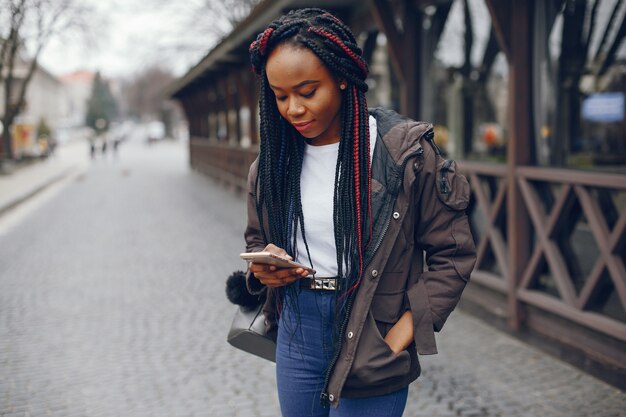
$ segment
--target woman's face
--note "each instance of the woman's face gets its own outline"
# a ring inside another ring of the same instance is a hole
[[[319,146],[339,142],[340,138],[340,120],[341,98],[339,83],[315,54],[308,49],[287,44],[281,44],[270,53],[266,65],[266,74],[270,85],[275,95],[277,107],[282,117],[297,129],[302,136],[306,138],[311,145]]]

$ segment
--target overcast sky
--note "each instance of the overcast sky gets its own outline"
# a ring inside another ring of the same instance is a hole
[[[205,30],[197,26],[210,24],[211,16],[194,13],[194,8],[201,0],[186,0],[182,3],[164,0],[77,0],[91,5],[95,10],[95,20],[91,35],[96,42],[83,42],[78,39],[66,40],[57,40],[48,46],[41,60],[42,64],[54,74],[61,75],[80,69],[99,70],[108,77],[126,77],[149,65],[157,63],[172,70],[177,75],[182,75],[203,56],[215,44],[215,38],[202,34]],[[458,0],[453,7],[443,37],[445,47],[437,50],[437,57],[448,65],[461,65],[457,61],[462,58],[462,32],[463,24],[462,3]],[[476,44],[473,50],[473,60],[476,64],[482,57],[489,30],[489,13],[482,0],[471,0],[476,34]]]
[[[213,37],[201,34],[190,25],[194,18],[190,12],[190,2],[175,2],[163,0],[78,0],[91,4],[95,12],[91,32],[92,41],[85,41],[76,36],[68,39],[56,39],[47,46],[43,53],[40,61],[43,66],[55,75],[61,75],[77,70],[99,70],[108,77],[122,77],[130,75],[153,63],[158,63],[173,70],[178,75],[182,75],[206,53],[215,41]],[[207,17],[195,16],[195,18],[209,19]]]

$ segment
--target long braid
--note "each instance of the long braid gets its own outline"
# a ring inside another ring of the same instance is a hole
[[[296,233],[302,234],[306,252],[310,256],[306,237],[300,190],[300,179],[305,141],[289,123],[281,118],[265,72],[265,64],[268,56],[275,47],[284,43],[311,50],[337,78],[347,80],[348,88],[342,91],[341,118],[341,134],[335,176],[335,185],[333,201],[333,219],[339,276],[336,302],[335,341],[339,336],[339,327],[346,318],[345,303],[357,292],[364,270],[364,254],[372,233],[370,155],[368,112],[365,96],[368,87],[365,81],[368,69],[353,34],[345,24],[325,10],[312,8],[293,11],[271,23],[250,46],[251,65],[261,80],[260,109],[261,141],[258,172],[259,191],[256,197],[257,211],[262,226],[264,213],[267,213],[268,233],[262,228],[263,240],[283,248],[292,256],[296,257]],[[291,302],[298,297],[285,297],[296,289],[294,285],[280,288],[279,302]]]

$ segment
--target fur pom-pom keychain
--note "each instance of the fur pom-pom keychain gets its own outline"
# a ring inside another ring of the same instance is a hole
[[[265,292],[260,296],[254,295],[249,293],[246,286],[246,274],[242,271],[235,271],[226,279],[226,295],[229,301],[234,304],[249,308],[253,308],[257,307],[264,302]]]

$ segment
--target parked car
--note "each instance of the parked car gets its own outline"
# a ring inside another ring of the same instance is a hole
[[[147,140],[148,144],[149,144],[165,139],[165,126],[162,122],[158,121],[149,122],[147,130]]]

